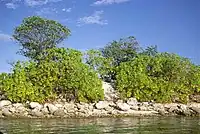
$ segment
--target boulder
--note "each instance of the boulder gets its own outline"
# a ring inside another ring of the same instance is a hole
[[[130,110],[130,106],[126,103],[117,103],[117,107],[119,110],[126,111]]]
[[[29,105],[31,109],[38,108],[36,109],[41,109],[43,106],[37,102],[31,102]]]
[[[99,101],[99,102],[95,104],[95,107],[98,109],[104,109],[108,107],[109,107],[109,103],[106,101]]]
[[[18,108],[19,107],[23,107],[23,104],[21,103],[15,103],[14,102],[13,107]]]
[[[127,100],[127,104],[131,106],[137,106],[138,102],[136,98],[130,98]]]
[[[115,89],[113,87],[111,83],[103,82],[102,87],[104,90],[104,99],[107,101],[112,101],[119,98],[118,96],[119,96]]]
[[[41,112],[45,115],[49,114],[49,112],[47,108],[48,107],[45,107],[41,109]]]
[[[55,111],[53,115],[61,117],[65,115],[65,113],[63,109],[59,109]]]
[[[2,111],[2,115],[6,116],[7,117],[11,117],[12,115],[12,113],[8,110],[10,109],[4,108]]]
[[[50,104],[45,104],[45,105],[48,109],[51,114],[53,114],[57,109],[58,111],[58,107],[54,106],[56,105]]]
[[[43,117],[45,115],[36,108],[34,109],[30,112],[30,115],[37,117]]]
[[[4,106],[8,106],[12,104],[9,100],[4,100],[0,101],[0,108],[1,110]]]

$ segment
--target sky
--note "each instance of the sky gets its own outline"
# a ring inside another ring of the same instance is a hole
[[[144,48],[151,45],[157,45],[160,52],[165,52],[176,53],[180,55],[191,59],[192,62],[196,64],[200,64],[200,0],[0,0],[0,72],[6,72],[10,71],[10,64],[8,63],[18,60],[25,60],[25,58],[15,53],[21,48],[18,43],[11,38],[15,27],[19,26],[24,18],[35,15],[55,20],[68,27],[71,31],[71,35],[62,43],[64,47],[68,47],[78,49],[80,50],[95,49],[103,47],[111,41],[130,36],[134,36],[140,44],[140,46]]]

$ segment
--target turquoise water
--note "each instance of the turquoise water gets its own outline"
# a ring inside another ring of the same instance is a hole
[[[122,118],[102,118],[80,119],[0,119],[0,129],[3,133],[8,134],[100,134],[104,133],[109,134],[200,134],[200,117],[143,117],[139,118],[133,117]]]

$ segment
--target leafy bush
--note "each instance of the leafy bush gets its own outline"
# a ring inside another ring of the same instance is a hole
[[[82,56],[81,52],[74,50],[70,49],[58,48],[53,48],[45,51],[46,55],[44,58],[42,53],[39,62],[24,62],[22,63],[18,62],[14,65],[12,74],[6,75],[1,75],[5,79],[1,79],[0,83],[1,87],[5,92],[6,96],[12,101],[17,102],[24,102],[28,100],[31,101],[37,101],[41,102],[43,101],[55,99],[57,95],[65,95],[68,100],[73,99],[77,101],[90,102],[101,100],[104,98],[104,93],[102,87],[102,81],[98,78],[97,74],[86,65],[82,63]]]
[[[158,54],[154,57],[149,56],[141,55],[129,62],[122,63],[117,69],[117,81],[116,85],[118,90],[121,94],[121,98],[128,98],[134,96],[141,101],[145,101],[154,100],[158,102],[171,102],[176,101],[183,102],[187,102],[188,96],[196,90],[200,88],[200,83],[194,79],[200,76],[195,76],[197,71],[198,71],[196,67],[187,59],[186,59],[174,54],[162,53]]]
[[[46,93],[45,89],[41,88],[40,88],[36,85],[35,85],[28,79],[27,75],[30,70],[32,71],[31,68],[33,65],[35,68],[35,64],[31,62],[26,62],[20,63],[18,60],[14,66],[12,71],[13,72],[7,75],[4,75],[4,79],[1,79],[1,87],[2,89],[5,93],[8,98],[9,99],[14,102],[24,102],[28,100],[31,101],[38,101],[40,102],[44,100],[50,95]]]

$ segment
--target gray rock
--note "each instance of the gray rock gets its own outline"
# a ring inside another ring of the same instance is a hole
[[[49,112],[47,108],[48,107],[45,107],[41,109],[41,112],[45,115],[49,114]]]
[[[57,109],[58,111],[58,107],[54,106],[56,105],[50,104],[45,104],[45,105],[48,109],[51,114],[53,114]]]
[[[192,106],[194,107],[190,107],[190,109],[192,109],[195,113],[200,114],[200,108],[196,107]]]
[[[117,103],[117,106],[119,110],[126,111],[130,110],[130,106],[126,103]]]
[[[63,108],[63,105],[58,103],[54,105],[59,108]]]
[[[139,106],[135,105],[136,106],[132,105],[134,106],[130,106],[130,109],[135,110],[139,110]]]
[[[148,107],[146,106],[140,106],[138,109],[141,111],[149,111]]]
[[[12,104],[14,106],[12,107],[18,108],[19,107],[23,107],[23,104],[21,103],[16,103]]]
[[[36,108],[34,109],[30,112],[30,115],[38,117],[43,117],[45,115]]]
[[[139,103],[138,102],[136,98],[130,98],[127,100],[127,104],[131,106],[135,106]]]
[[[95,107],[98,109],[104,109],[108,107],[109,105],[110,104],[106,101],[99,101],[99,102],[95,104]]]
[[[103,82],[102,87],[104,90],[104,99],[107,101],[112,101],[119,98],[119,95],[113,87],[111,83]]]
[[[36,108],[41,109],[43,106],[37,102],[32,102],[29,104],[31,109],[32,109]]]
[[[9,100],[4,100],[0,101],[0,108],[1,110],[4,106],[8,106],[12,104]]]
[[[65,115],[65,113],[63,109],[59,109],[55,111],[54,114],[56,116],[57,116],[61,117]]]
[[[7,117],[12,117],[12,113],[6,108],[5,107],[2,111],[2,115],[6,116]]]
[[[77,106],[73,103],[65,103],[64,105],[64,109],[68,109],[66,110],[70,109],[73,109]]]

